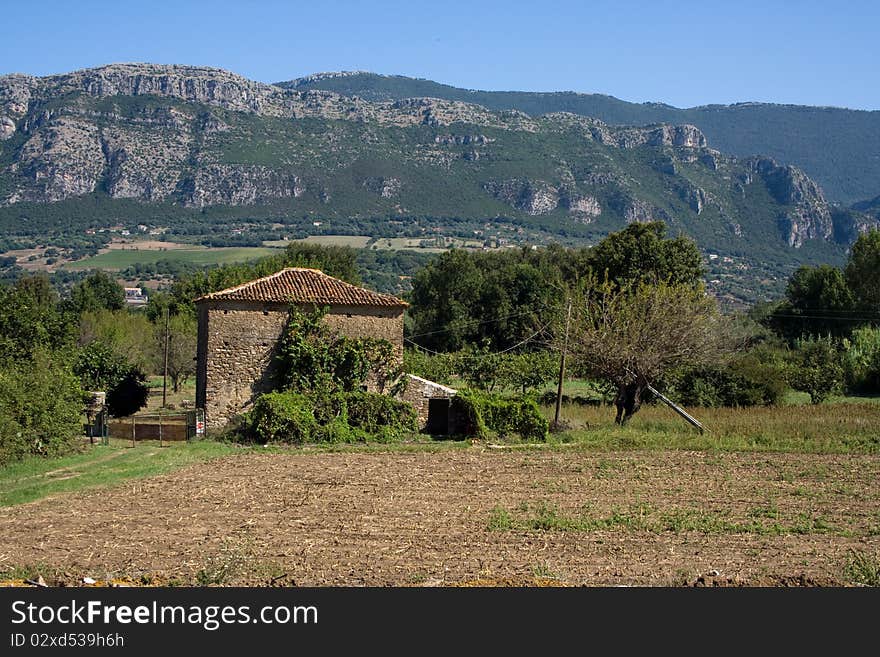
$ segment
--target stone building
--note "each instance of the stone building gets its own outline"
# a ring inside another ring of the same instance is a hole
[[[399,395],[400,399],[409,403],[415,408],[419,419],[419,427],[423,432],[435,435],[446,435],[457,432],[461,423],[452,406],[452,398],[457,394],[457,390],[412,374],[407,374],[405,386]]]
[[[394,296],[371,291],[331,277],[316,269],[289,268],[269,276],[206,295],[196,300],[198,319],[198,335],[196,389],[196,405],[204,409],[208,430],[220,428],[236,415],[247,410],[257,397],[272,388],[272,363],[291,305],[300,306],[305,312],[321,306],[329,308],[324,320],[333,330],[351,337],[369,337],[389,340],[403,354],[403,314],[407,304]]]

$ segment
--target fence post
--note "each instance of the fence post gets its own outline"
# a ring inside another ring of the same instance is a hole
[[[136,429],[135,416],[132,416],[131,419],[132,442],[132,447],[136,447]]]
[[[159,438],[160,448],[163,447],[163,432],[162,421],[162,417],[163,416],[159,415]]]

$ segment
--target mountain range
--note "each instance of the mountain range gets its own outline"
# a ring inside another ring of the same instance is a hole
[[[710,105],[681,109],[662,103],[631,103],[608,95],[561,92],[486,91],[463,89],[427,80],[362,72],[338,72],[313,75],[276,84],[283,88],[303,90],[320,89],[374,101],[396,100],[411,97],[430,97],[474,103],[493,110],[517,109],[532,115],[565,112],[594,117],[612,125],[641,125],[657,123],[693,124],[703,132],[712,146],[723,152],[740,157],[763,155],[801,168],[820,185],[829,201],[846,205],[876,196],[880,191],[880,112],[838,108],[746,102],[729,105]]]
[[[184,226],[187,233],[226,231],[234,222],[326,232],[403,231],[414,234],[510,235],[500,242],[591,241],[632,221],[664,220],[674,232],[688,233],[714,259],[732,265],[716,275],[740,282],[734,297],[746,298],[749,290],[802,262],[837,260],[860,232],[880,224],[878,198],[848,207],[828,202],[822,187],[831,184],[839,199],[874,197],[879,190],[872,168],[879,154],[877,112],[753,105],[682,110],[660,105],[635,105],[604,96],[470,92],[425,81],[365,74],[323,74],[269,86],[219,69],[173,65],[119,64],[41,78],[22,75],[0,76],[0,228],[2,236],[53,235],[129,220],[150,225]],[[803,142],[819,138],[798,132],[828,116],[828,132],[839,131],[826,157],[863,170],[861,177],[833,171],[785,138],[794,131]],[[791,117],[789,130],[776,130],[766,116]]]

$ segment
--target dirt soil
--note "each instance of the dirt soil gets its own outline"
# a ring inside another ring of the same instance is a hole
[[[716,454],[677,451],[615,453],[473,449],[402,453],[247,453],[199,464],[164,475],[127,482],[112,488],[65,495],[0,510],[0,567],[42,565],[50,584],[76,584],[86,575],[102,580],[151,581],[155,583],[342,586],[377,585],[622,585],[789,586],[846,584],[845,565],[854,550],[880,556],[880,456],[769,454]],[[522,524],[540,507],[567,518],[647,515],[649,520],[695,512],[709,524],[695,528],[618,523],[599,529],[542,529]],[[784,531],[753,531],[710,525],[714,519],[788,528]],[[498,526],[499,509],[520,523]]]

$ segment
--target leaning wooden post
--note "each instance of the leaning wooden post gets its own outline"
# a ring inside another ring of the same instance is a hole
[[[647,389],[655,395],[668,406],[673,409],[676,413],[697,429],[698,429],[702,435],[706,430],[704,426],[695,418],[683,409],[650,385],[651,384],[646,384]]]

